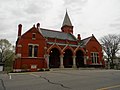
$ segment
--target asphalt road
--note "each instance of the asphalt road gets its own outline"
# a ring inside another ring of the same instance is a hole
[[[0,90],[120,90],[120,71],[118,70],[71,70],[67,69],[69,70],[58,70],[54,71],[38,72],[19,73],[10,73],[9,75],[7,74],[0,74]]]

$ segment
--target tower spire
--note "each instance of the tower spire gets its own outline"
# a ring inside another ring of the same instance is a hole
[[[63,23],[61,28],[62,32],[69,33],[73,34],[73,27],[70,19],[66,8],[66,13],[64,18]]]
[[[72,24],[68,14],[67,10],[66,8],[66,13],[64,19],[62,26],[68,25],[66,26],[72,26]]]

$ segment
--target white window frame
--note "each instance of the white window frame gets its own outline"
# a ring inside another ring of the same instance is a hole
[[[37,46],[39,47],[39,45],[37,44],[28,44],[28,48],[30,45],[32,46],[32,56],[28,56],[31,58],[35,58],[34,53],[34,47]],[[29,53],[29,52],[28,51],[28,53]]]
[[[91,56],[92,64],[98,64],[99,58],[99,53],[97,52],[91,52]],[[92,57],[92,55],[93,55],[93,56]]]

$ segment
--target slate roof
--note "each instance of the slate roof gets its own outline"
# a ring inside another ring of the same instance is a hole
[[[50,30],[41,28],[40,31],[42,35],[46,38],[55,38],[65,40],[77,41],[76,37],[72,34],[71,33],[67,33],[63,32]]]
[[[66,46],[67,44],[63,43],[59,43],[51,42],[46,42],[49,44],[54,44],[64,46]],[[78,45],[70,44],[68,44],[70,46],[74,47],[78,47]]]
[[[72,26],[72,24],[68,15],[67,10],[65,16],[62,26],[69,25],[67,26]]]
[[[91,35],[90,37],[83,39],[80,41],[80,46],[84,47],[89,41],[92,37]]]

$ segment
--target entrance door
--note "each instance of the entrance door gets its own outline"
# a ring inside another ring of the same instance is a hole
[[[79,49],[76,53],[76,65],[79,69],[79,67],[84,67],[84,53],[80,50]]]
[[[60,64],[60,53],[58,49],[57,48],[53,48],[53,50],[52,48],[50,52],[49,63],[49,67],[52,68],[59,68]]]
[[[73,62],[72,55],[73,57],[72,51],[70,49],[66,49],[64,53],[63,64],[64,62],[64,67],[67,68],[72,68]]]

